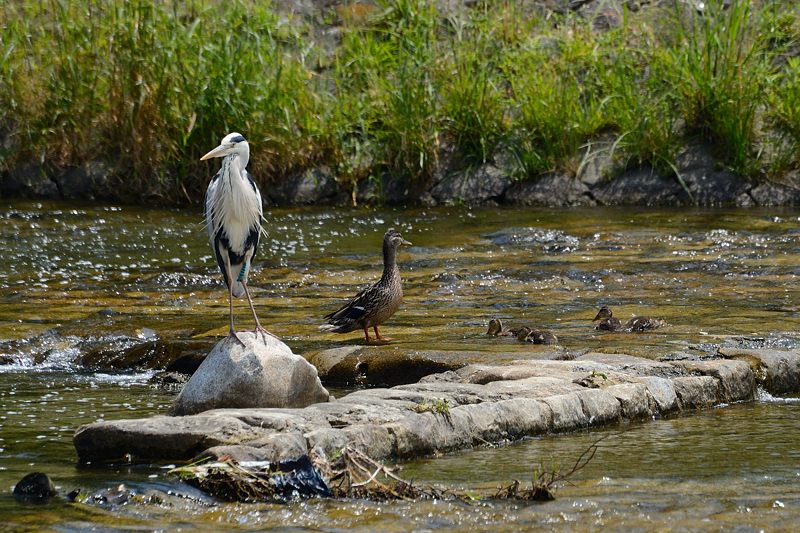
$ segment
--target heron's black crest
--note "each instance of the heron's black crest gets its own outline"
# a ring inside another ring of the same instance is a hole
[[[238,136],[232,138],[229,140],[233,143],[237,143],[242,142],[246,140],[242,135],[238,135]]]

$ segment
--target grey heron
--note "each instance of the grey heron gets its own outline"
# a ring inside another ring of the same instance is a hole
[[[205,154],[200,160],[222,157],[221,168],[209,184],[205,198],[205,220],[211,245],[229,293],[230,335],[244,346],[234,327],[233,297],[246,296],[256,324],[255,333],[274,336],[260,325],[247,285],[247,278],[259,241],[263,213],[260,193],[253,178],[246,169],[249,159],[249,144],[241,134],[234,132],[224,137],[219,146]]]

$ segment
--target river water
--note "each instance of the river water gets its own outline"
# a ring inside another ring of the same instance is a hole
[[[0,206],[0,516],[10,529],[73,531],[90,527],[130,529],[258,529],[355,531],[461,530],[514,531],[530,528],[610,529],[791,530],[800,522],[800,401],[764,395],[755,403],[724,406],[683,416],[471,450],[402,464],[402,475],[421,482],[485,492],[516,479],[528,481],[537,467],[567,469],[588,445],[605,436],[594,460],[544,505],[486,500],[469,504],[453,502],[381,503],[358,501],[313,501],[283,505],[226,504],[212,500],[167,475],[169,465],[79,465],[71,441],[74,429],[85,422],[163,414],[175,395],[148,383],[155,370],[91,368],[79,363],[89,351],[112,350],[155,339],[186,342],[208,348],[227,331],[227,300],[198,212],[68,204],[13,203]],[[482,336],[491,317],[551,329],[565,350],[621,351],[655,358],[712,351],[718,343],[793,348],[800,345],[800,210],[525,210],[452,208],[427,210],[274,210],[267,213],[269,235],[260,250],[250,282],[262,322],[300,354],[360,341],[360,334],[336,335],[319,333],[320,318],[380,273],[380,236],[393,226],[414,244],[399,254],[406,296],[404,307],[382,329],[400,349],[470,350],[478,360],[491,361],[495,353],[519,352],[519,358],[538,357],[545,348]],[[15,501],[11,487],[30,470],[50,473],[62,494],[76,488],[97,492],[123,483],[139,495],[158,494],[158,498],[103,505],[70,504],[60,497],[41,505]],[[641,313],[665,319],[669,325],[649,334],[600,334],[591,328],[591,319],[602,304],[611,305],[621,319]],[[243,328],[252,326],[245,304],[237,303],[237,321]]]

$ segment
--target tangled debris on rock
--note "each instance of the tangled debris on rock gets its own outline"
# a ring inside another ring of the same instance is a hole
[[[459,490],[428,485],[417,485],[397,475],[398,468],[392,468],[372,459],[365,453],[352,446],[347,446],[331,459],[319,458],[313,463],[307,455],[277,464],[262,461],[240,463],[231,457],[218,461],[190,465],[170,470],[171,474],[179,476],[183,481],[213,496],[227,501],[283,503],[291,500],[315,497],[354,498],[375,501],[400,500],[450,500],[471,501],[487,499],[506,499],[530,501],[547,501],[555,499],[555,489],[588,464],[594,457],[602,437],[584,451],[569,470],[562,472],[557,469],[535,471],[530,487],[524,486],[517,480],[493,493],[482,495],[475,491]]]
[[[217,498],[228,501],[257,502],[269,502],[282,503],[293,499],[315,497],[331,497],[332,493],[318,471],[311,462],[306,454],[297,459],[275,463],[263,461],[240,463],[232,458],[224,458],[224,460],[190,465],[173,469],[170,473],[179,477],[185,482]]]

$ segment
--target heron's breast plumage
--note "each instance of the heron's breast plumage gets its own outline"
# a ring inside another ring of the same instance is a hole
[[[232,252],[242,255],[247,251],[248,245],[254,245],[251,233],[260,231],[260,223],[262,214],[261,197],[255,184],[248,176],[247,172],[236,164],[236,159],[229,160],[225,158],[221,171],[209,187],[206,209],[207,221],[209,225],[209,236],[212,241],[216,238],[217,234],[221,232]]]

